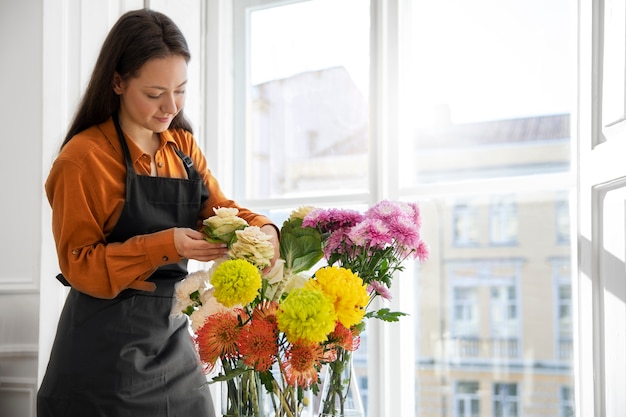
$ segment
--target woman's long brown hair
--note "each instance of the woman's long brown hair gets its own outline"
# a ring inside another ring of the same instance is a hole
[[[125,80],[137,75],[137,71],[150,59],[167,57],[173,55],[183,56],[188,63],[191,56],[185,38],[175,23],[164,14],[148,9],[142,9],[128,12],[121,16],[112,28],[104,41],[89,83],[61,147],[65,146],[76,134],[94,125],[102,123],[120,109],[120,98],[113,90],[113,78],[116,71]],[[182,109],[171,122],[170,128],[181,128],[192,132],[191,124],[185,119]]]

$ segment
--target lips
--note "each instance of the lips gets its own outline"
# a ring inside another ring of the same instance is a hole
[[[169,117],[155,117],[156,120],[161,123],[169,123],[171,120],[171,118]]]

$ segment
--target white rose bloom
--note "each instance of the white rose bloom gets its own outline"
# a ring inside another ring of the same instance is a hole
[[[312,206],[302,206],[292,211],[289,217],[289,220],[297,219],[304,219],[305,216],[314,209],[316,208]]]
[[[257,268],[262,269],[270,265],[274,254],[274,246],[271,242],[271,236],[264,233],[256,226],[249,226],[242,230],[236,231],[237,240],[231,246],[229,250],[229,257],[236,259],[244,259],[254,264]]]
[[[172,311],[172,315],[183,315],[182,311],[194,302],[190,298],[191,294],[197,291],[200,293],[204,292],[207,285],[209,277],[207,271],[201,270],[200,271],[196,271],[190,274],[184,279],[176,284],[175,289],[175,302]]]
[[[231,241],[235,231],[242,229],[249,224],[243,219],[237,216],[239,210],[235,208],[219,208],[214,210],[216,215],[204,220],[203,224],[209,228],[214,237],[222,241],[227,242]]]
[[[222,218],[229,218],[237,216],[238,212],[238,208],[221,207],[217,207],[219,208],[214,209],[214,211],[217,217]]]

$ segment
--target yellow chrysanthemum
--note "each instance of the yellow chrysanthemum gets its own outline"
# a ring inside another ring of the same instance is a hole
[[[315,272],[315,278],[307,282],[307,286],[321,290],[331,301],[334,306],[338,321],[347,328],[351,328],[352,326],[361,322],[366,312],[365,308],[369,301],[369,296],[367,292],[367,286],[359,276],[355,274],[349,269],[337,267],[324,267]]]
[[[262,284],[262,280],[260,272],[255,266],[243,259],[226,260],[214,269],[210,282],[215,288],[214,296],[220,303],[227,307],[231,307],[237,305],[245,305],[251,302],[255,299]]]
[[[325,341],[327,337],[334,329],[337,318],[332,304],[328,298],[319,290],[311,288],[299,288],[291,291],[287,297],[281,303],[277,315],[278,328],[283,332],[292,343],[301,342],[319,343]]]

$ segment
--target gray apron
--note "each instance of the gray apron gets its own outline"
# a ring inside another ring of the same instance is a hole
[[[157,286],[155,293],[129,289],[122,291],[114,300],[99,299],[71,289],[61,315],[46,374],[38,393],[37,404],[38,417],[213,417],[214,413],[209,389],[189,333],[186,318],[170,317],[174,294],[174,285],[187,275],[187,261],[163,266],[147,279]],[[127,145],[115,114],[114,121],[124,152],[127,168],[125,206],[118,222],[106,242],[122,242],[133,236],[150,233],[173,227],[186,227],[195,229],[202,204],[208,197],[208,191],[190,159],[177,150],[185,165],[189,179],[166,178],[136,175]]]

